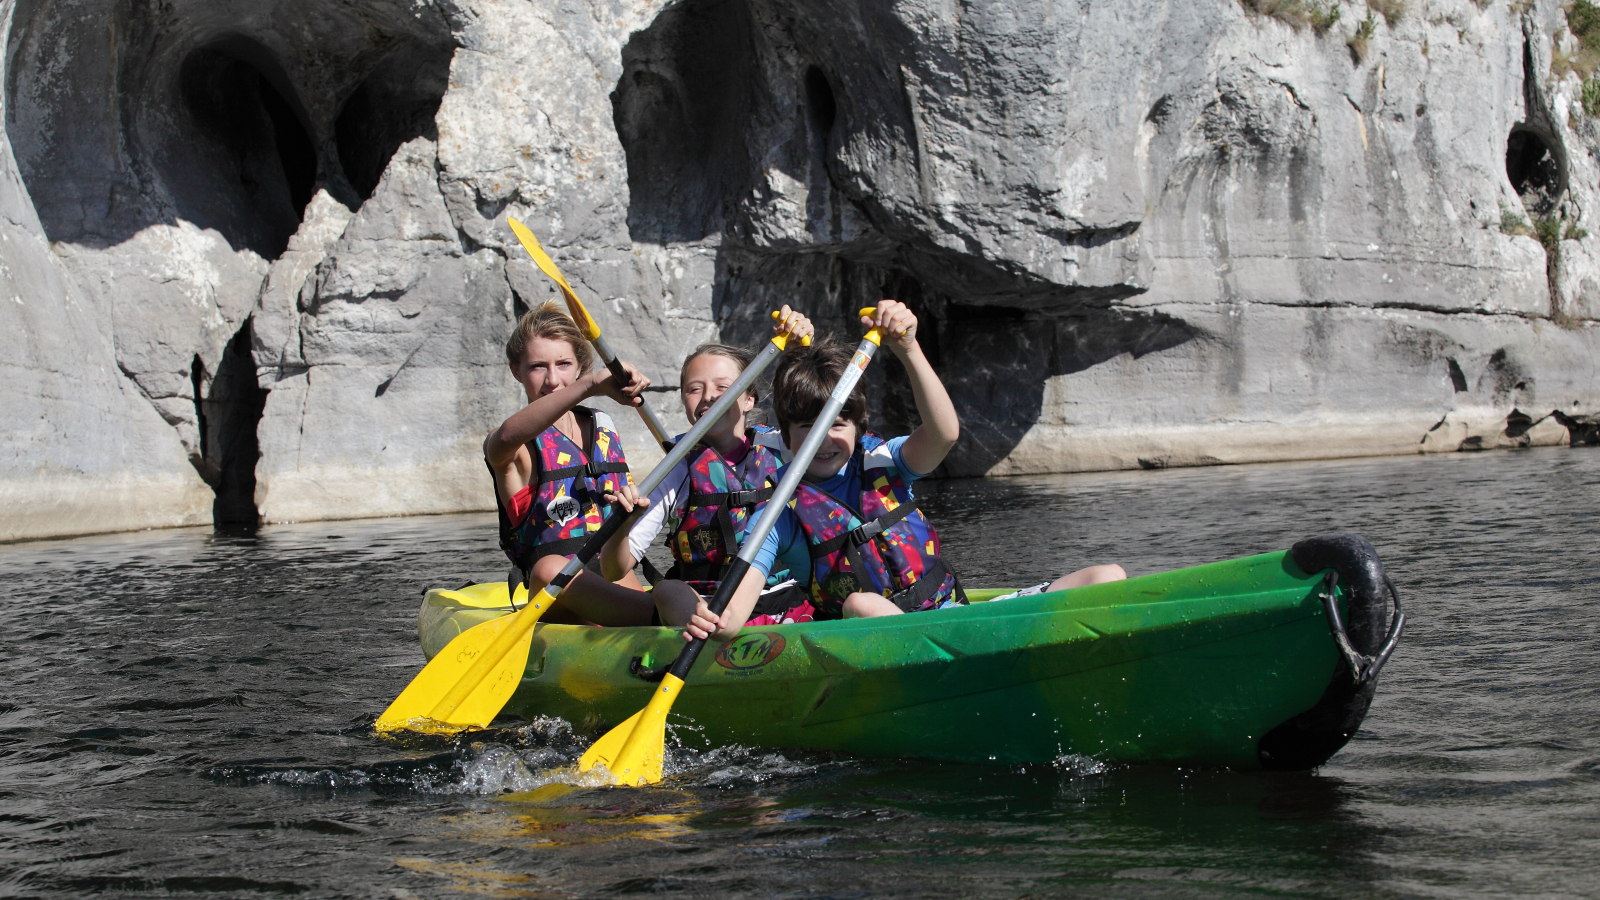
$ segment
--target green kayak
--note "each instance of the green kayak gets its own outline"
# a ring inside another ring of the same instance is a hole
[[[1355,733],[1373,697],[1377,675],[1404,628],[1399,600],[1369,543],[1352,534],[1302,540],[1293,549],[1059,592],[991,601],[1001,590],[970,590],[971,606],[892,617],[750,628],[700,657],[671,718],[686,745],[827,749],[858,755],[1042,764],[1073,754],[1112,761],[1299,771],[1322,764]],[[642,709],[653,687],[633,672],[672,660],[683,644],[681,633],[664,627],[613,628],[544,624],[535,628],[527,671],[504,714],[560,717],[595,735]],[[509,612],[504,583],[428,592],[419,616],[419,637],[429,659],[463,630]]]

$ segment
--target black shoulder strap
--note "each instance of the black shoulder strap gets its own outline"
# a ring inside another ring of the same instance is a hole
[[[582,445],[578,448],[584,459],[582,464],[569,466],[547,471],[542,469],[542,454],[535,454],[535,463],[539,476],[537,484],[551,483],[582,475],[598,478],[606,474],[618,474],[630,472],[626,463],[596,462],[595,457],[595,437],[597,433],[597,426],[592,410],[579,406],[572,409],[579,426]]]
[[[496,503],[499,528],[499,544],[502,551],[509,553],[511,549],[511,536],[512,526],[504,504],[499,497],[499,490],[497,474],[485,456],[484,460],[486,467],[490,472]]]
[[[851,547],[858,547],[871,540],[898,523],[917,510],[917,501],[913,498],[884,515],[869,521],[858,527],[820,544],[811,545],[810,552],[813,559],[830,555],[848,542]]]
[[[941,557],[936,557],[932,564],[915,583],[905,590],[887,598],[904,612],[915,612],[942,587],[946,576],[954,576]],[[968,603],[967,597],[961,585],[958,577],[955,577],[954,598],[964,605]]]

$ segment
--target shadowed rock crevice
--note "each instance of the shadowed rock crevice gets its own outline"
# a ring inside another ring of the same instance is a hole
[[[180,220],[219,232],[234,250],[248,249],[269,260],[281,255],[317,188],[354,208],[365,198],[398,146],[415,136],[430,135],[455,45],[446,3],[413,4],[402,0],[358,0],[336,4],[291,0],[177,0],[155,5],[97,0],[60,4],[23,0],[13,18],[8,49],[7,126],[23,178],[49,238],[97,249],[116,247],[151,225],[176,225]]]
[[[1512,186],[1521,199],[1528,212],[1536,216],[1547,216],[1555,209],[1565,189],[1565,178],[1558,151],[1553,140],[1539,130],[1525,125],[1518,125],[1508,136],[1506,154],[1506,172]]]
[[[168,157],[185,170],[165,172],[170,182],[193,186],[179,195],[199,226],[213,227],[266,258],[277,258],[298,226],[317,182],[318,160],[301,107],[285,98],[295,96],[281,67],[267,48],[245,37],[231,37],[194,50],[182,62],[178,81],[187,114],[192,118],[196,138],[187,157]]]
[[[251,322],[248,318],[224,350],[219,370],[207,380],[197,357],[193,372],[200,437],[199,460],[194,460],[196,469],[215,493],[213,520],[216,525],[256,525],[261,520],[255,502],[256,464],[261,454],[257,428],[263,414],[268,392],[258,386],[251,350]]]
[[[391,158],[401,145],[419,136],[436,142],[438,135],[435,117],[448,84],[453,46],[409,44],[392,52],[359,84],[344,103],[334,126],[338,157],[348,181],[363,201],[370,198]]]
[[[1122,356],[1134,360],[1175,349],[1207,336],[1191,324],[1158,311],[1088,304],[1060,296],[1049,300],[1039,285],[1005,295],[998,284],[980,305],[967,295],[948,292],[922,274],[923,257],[866,262],[835,254],[756,253],[725,247],[719,263],[717,317],[724,340],[748,344],[759,340],[771,327],[764,311],[789,303],[813,317],[821,333],[832,333],[851,343],[861,332],[854,313],[888,296],[906,303],[919,318],[919,344],[950,393],[962,424],[962,439],[935,475],[949,476],[983,475],[1003,460],[1044,416],[1049,379],[1082,372]],[[906,434],[920,422],[907,375],[895,356],[885,349],[867,372],[870,428],[886,435]],[[1009,304],[991,302],[1009,297]]]
[[[744,187],[748,161],[745,134],[760,76],[755,64],[752,31],[747,5],[739,0],[685,0],[663,12],[649,29],[635,34],[622,49],[623,74],[611,98],[616,129],[626,153],[630,196],[628,227],[634,240],[663,243],[699,240],[722,231],[727,201]]]

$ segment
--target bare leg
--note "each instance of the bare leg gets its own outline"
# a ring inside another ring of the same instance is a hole
[[[549,617],[563,608],[581,620],[609,627],[648,625],[655,606],[647,593],[606,581],[590,572],[583,571],[563,590],[555,605],[545,616],[548,621],[557,622],[563,619]],[[542,558],[535,563],[529,588],[536,591],[548,584],[560,571],[567,561],[565,557],[551,555]]]
[[[694,613],[702,597],[695,590],[682,581],[669,579],[659,582],[652,591],[659,618],[663,624],[673,627],[680,627],[687,623]]]
[[[1094,584],[1125,580],[1127,575],[1120,565],[1108,564],[1093,566],[1078,570],[1058,578],[1049,585],[1046,591],[1055,591]]]
[[[881,595],[876,593],[856,592],[848,596],[843,606],[843,618],[858,618],[877,617],[904,614],[901,609]]]

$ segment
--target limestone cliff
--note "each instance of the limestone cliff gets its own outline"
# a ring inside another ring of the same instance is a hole
[[[504,225],[514,215],[538,233],[624,355],[670,386],[683,352],[704,339],[753,340],[768,309],[788,301],[842,331],[847,312],[887,294],[912,302],[926,320],[924,344],[955,395],[965,429],[948,474],[999,474],[1439,451],[1594,439],[1600,306],[1600,126],[1583,108],[1579,38],[1553,0],[1434,0],[1366,5],[1185,0],[810,3],[797,0],[554,3],[546,0],[2,0],[7,52],[0,182],[1,539],[199,522],[307,519],[480,509],[491,500],[477,445],[520,402],[499,348],[516,313],[551,294]],[[893,361],[876,368],[876,421],[894,430],[914,414]],[[618,413],[636,463],[655,458],[640,426]],[[657,408],[679,421],[674,394],[655,393]]]

